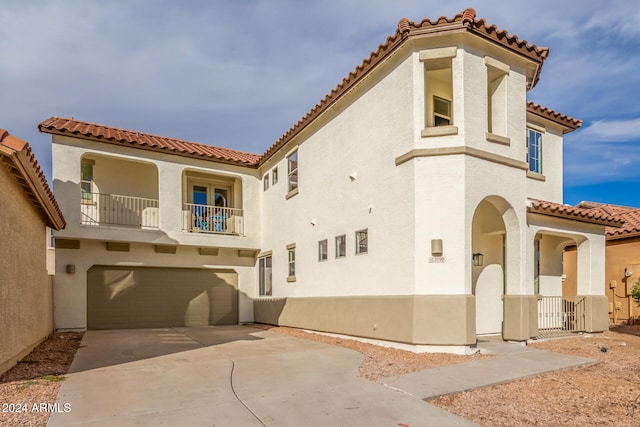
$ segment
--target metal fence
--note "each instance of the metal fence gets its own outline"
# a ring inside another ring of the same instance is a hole
[[[575,296],[542,296],[538,301],[538,338],[566,335],[577,332],[585,331],[585,297]]]
[[[81,223],[85,225],[98,225],[107,224],[155,228],[159,228],[159,222],[158,199],[152,199],[128,196],[98,193],[83,193],[81,199]]]
[[[235,235],[244,235],[244,225],[243,210],[234,208],[185,203],[183,213],[183,230],[191,232],[228,234]]]

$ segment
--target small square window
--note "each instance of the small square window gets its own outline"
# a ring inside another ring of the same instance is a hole
[[[451,124],[451,101],[435,96],[433,97],[434,113],[434,126],[447,126]]]
[[[273,169],[271,173],[272,177],[272,185],[275,185],[278,181],[278,169],[277,167]]]
[[[365,230],[360,230],[355,232],[356,254],[364,254],[368,252],[368,229],[363,229]]]
[[[336,248],[336,258],[346,257],[346,235],[339,235],[341,236],[336,236],[335,240]]]
[[[264,191],[268,190],[269,186],[269,175],[268,173],[264,176],[263,181],[263,191]]]
[[[328,259],[328,243],[327,239],[325,239],[318,242],[318,260],[320,261],[324,261]]]

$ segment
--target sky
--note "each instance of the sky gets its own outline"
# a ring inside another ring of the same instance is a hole
[[[582,128],[564,137],[564,203],[574,204],[586,200],[640,207],[640,3],[636,0],[508,0],[437,0],[232,0],[134,0],[0,0],[0,127],[29,142],[50,183],[51,179],[51,135],[38,133],[37,125],[48,117],[59,116],[261,154],[305,114],[395,30],[402,17],[418,22],[424,18],[452,17],[468,7],[474,7],[478,17],[536,45],[551,48],[537,86],[527,94],[529,100],[584,121]]]

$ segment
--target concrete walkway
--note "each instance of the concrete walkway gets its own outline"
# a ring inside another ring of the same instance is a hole
[[[140,426],[153,425],[182,426],[399,426],[473,426],[471,422],[426,403],[422,399],[497,383],[550,371],[584,365],[592,361],[532,349],[515,344],[481,344],[486,350],[497,349],[499,354],[493,358],[388,378],[373,383],[358,376],[358,367],[362,360],[362,354],[348,349],[241,326],[223,327],[101,331],[87,331],[58,397],[59,408],[70,407],[70,412],[51,413],[48,426]]]
[[[381,379],[380,382],[394,389],[398,389],[420,398],[427,400],[437,397],[472,390],[478,388],[500,384],[527,377],[590,365],[596,362],[590,359],[534,349],[521,344],[491,340],[477,343],[482,353],[495,354],[495,357],[471,361],[471,362],[453,365]]]

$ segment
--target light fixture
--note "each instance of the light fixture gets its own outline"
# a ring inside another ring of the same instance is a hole
[[[481,253],[473,253],[472,258],[474,267],[475,266],[482,266],[483,264],[483,254]]]
[[[431,242],[431,255],[435,257],[439,257],[443,255],[443,243],[442,239],[432,239]]]

